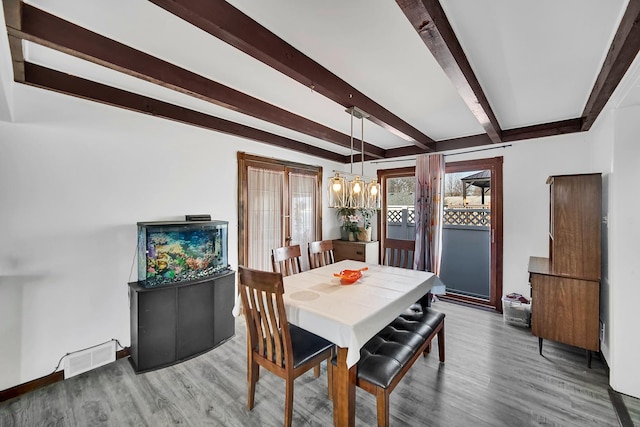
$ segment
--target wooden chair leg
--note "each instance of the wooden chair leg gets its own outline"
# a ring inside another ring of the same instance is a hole
[[[376,396],[377,416],[378,427],[389,427],[389,394],[386,389],[378,388],[376,392]]]
[[[320,364],[316,364],[318,365],[314,366],[314,377],[317,378],[320,376]]]
[[[248,373],[247,377],[248,385],[248,395],[247,406],[248,410],[252,410],[254,406],[256,384],[259,379],[259,372],[260,366],[254,362],[250,359],[248,362]]]
[[[333,368],[331,360],[332,360],[333,356],[333,349],[331,355],[327,361],[327,367],[328,389],[328,394],[329,400],[333,400]]]
[[[293,407],[294,387],[294,378],[290,377],[286,379],[286,386],[285,409],[285,414],[284,427],[291,427],[292,423],[292,411]]]
[[[439,359],[441,363],[445,363],[445,333],[444,322],[439,332],[438,333],[438,339],[439,355]]]
[[[423,353],[423,356],[426,357],[430,354],[431,350],[432,344],[433,343],[429,342],[425,349]]]

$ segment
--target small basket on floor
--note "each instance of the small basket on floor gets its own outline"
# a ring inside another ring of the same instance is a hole
[[[531,304],[508,298],[506,296],[502,298],[503,319],[506,324],[528,328],[531,324]]]

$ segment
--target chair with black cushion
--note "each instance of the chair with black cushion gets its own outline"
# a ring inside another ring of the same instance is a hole
[[[259,371],[261,366],[286,380],[286,392],[284,426],[291,426],[294,390],[294,380],[301,375],[325,360],[329,361],[332,355],[334,345],[323,338],[288,323],[283,300],[284,287],[281,274],[254,270],[239,266],[239,288],[245,316],[248,339],[247,353],[248,385],[248,409],[253,410],[256,385],[259,379]],[[328,369],[329,391],[331,388],[331,370]]]
[[[272,249],[272,254],[271,256],[273,271],[280,273],[284,276],[300,273],[302,271],[300,259],[301,255],[301,250],[300,245],[291,245],[293,246],[288,246]]]
[[[333,250],[333,245],[331,240],[325,240],[321,241],[309,242],[308,246],[309,262],[310,268],[312,269],[332,264],[336,261],[335,260]]]
[[[271,257],[273,271],[276,272],[281,273],[283,277],[288,276],[302,272],[301,263],[301,249],[300,245],[293,245],[273,249]],[[314,370],[314,375],[319,378],[320,375],[320,367],[318,364]]]

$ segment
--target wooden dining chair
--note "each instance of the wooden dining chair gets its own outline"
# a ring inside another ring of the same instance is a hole
[[[384,249],[383,264],[385,265],[409,269],[413,269],[413,265],[415,250],[415,241],[411,240],[403,240],[386,238],[384,241]]]
[[[391,239],[389,238],[384,240],[384,251],[383,264],[385,265],[403,268],[412,269],[415,255],[415,240],[409,240]],[[416,303],[423,307],[431,307],[431,302],[432,294],[429,292]]]
[[[302,272],[300,257],[301,259],[301,250],[300,245],[293,245],[273,249],[271,258],[273,271],[276,272],[281,273],[283,277]],[[320,365],[318,364],[314,369],[314,374],[316,378],[320,376]]]
[[[317,268],[323,266],[329,265],[334,263],[335,261],[333,250],[333,244],[331,240],[325,240],[319,241],[309,242],[308,246],[309,264],[311,269]]]
[[[334,345],[323,338],[288,323],[283,300],[284,287],[281,274],[254,270],[239,266],[239,288],[245,316],[248,339],[247,348],[248,409],[253,410],[256,385],[259,379],[260,366],[284,379],[286,383],[284,426],[291,426],[294,389],[294,379],[327,359],[328,386],[331,391],[332,372],[329,367]]]
[[[301,255],[301,250],[300,245],[291,245],[293,246],[288,246],[272,249],[272,254],[271,256],[273,271],[282,274],[283,277],[302,272],[300,259]]]

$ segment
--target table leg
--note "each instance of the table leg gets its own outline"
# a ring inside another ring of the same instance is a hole
[[[347,427],[353,427],[355,423],[356,366],[355,365],[349,369],[346,364],[347,348],[337,347],[337,366],[334,367],[333,376],[333,402],[334,408],[333,412],[334,420],[334,426]]]

